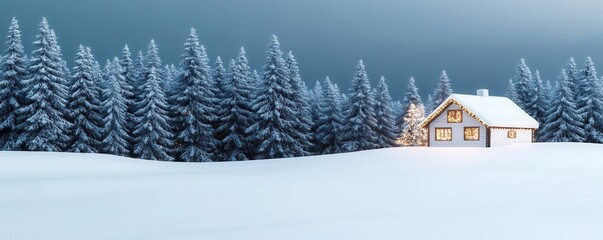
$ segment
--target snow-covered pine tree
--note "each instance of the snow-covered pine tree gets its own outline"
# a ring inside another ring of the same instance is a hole
[[[321,143],[318,138],[319,133],[318,132],[319,123],[318,122],[323,113],[321,110],[321,103],[322,105],[324,100],[323,98],[324,92],[321,83],[317,80],[314,87],[310,92],[310,116],[312,120],[311,135],[312,133],[312,144],[313,148],[311,152],[314,154],[322,154]],[[330,82],[328,75],[325,80]]]
[[[139,51],[134,61],[133,66],[134,71],[133,74],[135,78],[134,84],[133,86],[134,102],[137,102],[142,95],[141,85],[144,83],[144,74],[146,70],[145,63],[145,59],[144,54],[140,51]],[[130,109],[135,110],[130,113],[133,114],[137,110],[135,109]],[[136,105],[136,103],[133,104]]]
[[[92,69],[93,71],[93,78],[95,82],[100,83],[99,85],[102,86],[102,85],[105,81],[105,78],[103,70],[101,70],[101,68],[100,63],[96,60],[94,60]],[[87,51],[92,52],[90,48],[89,50],[89,47],[86,47]],[[107,61],[106,63],[108,63],[108,58]]]
[[[542,123],[539,122],[540,125],[538,135],[538,142],[547,142],[547,134],[543,132],[545,126],[547,122],[549,111],[552,107],[552,103],[555,94],[555,90],[551,86],[550,80],[548,80],[542,84],[541,92],[539,90],[539,109],[542,113]]]
[[[411,102],[404,116],[404,122],[401,133],[401,136],[399,140],[403,146],[425,146],[427,141],[427,134],[426,129],[421,127],[420,124],[424,121],[425,117],[424,110],[422,105],[416,105]]]
[[[575,98],[579,91],[580,83],[580,72],[577,67],[577,65],[573,57],[570,57],[564,69],[566,73],[569,80],[569,86],[573,93]]]
[[[9,28],[4,55],[0,57],[0,150],[9,151],[20,150],[13,144],[18,134],[16,127],[19,118],[17,111],[23,103],[25,97],[22,90],[22,85],[28,73],[27,68],[27,60],[24,53],[18,22],[14,17]]]
[[[603,85],[599,81],[594,64],[591,58],[588,56],[585,62],[585,67],[581,72],[580,84],[575,87],[579,90],[576,95],[578,112],[582,115],[583,119],[582,124],[585,135],[585,141],[591,143],[603,143]]]
[[[253,99],[256,99],[259,92],[259,90],[262,86],[263,80],[262,78],[257,71],[258,70],[253,70],[251,76],[253,76],[249,79],[250,83],[249,81],[250,86],[254,89],[253,96],[254,96]]]
[[[136,144],[134,147],[134,155],[139,158],[154,160],[161,160],[170,161],[174,159],[169,154],[173,144],[169,119],[167,111],[168,107],[164,91],[161,86],[162,79],[161,70],[161,61],[158,54],[158,49],[153,39],[150,41],[146,57],[147,64],[146,64],[140,89],[141,95],[136,104],[138,110],[134,113],[135,121],[135,129],[133,133],[135,137]]]
[[[103,122],[102,137],[100,151],[106,153],[122,156],[128,156],[130,153],[130,137],[128,131],[127,110],[128,108],[126,102],[128,101],[126,93],[121,87],[128,85],[126,76],[127,70],[123,70],[123,58],[120,60],[115,58],[111,64],[111,74],[110,72],[102,90],[102,95],[101,110],[103,118],[102,121]]]
[[[170,64],[166,65],[166,72],[172,80],[179,76],[179,74],[178,70],[174,64]]]
[[[229,65],[229,71],[228,76],[225,82],[224,94],[220,106],[219,117],[224,124],[217,129],[218,134],[225,137],[220,142],[218,154],[223,161],[234,161],[247,160],[252,157],[253,147],[247,140],[248,136],[246,130],[251,126],[252,110],[251,102],[253,87],[248,84],[251,74],[244,48],[241,48],[236,59],[231,61]]]
[[[322,101],[317,107],[316,111],[320,112],[319,118],[315,121],[316,129],[315,149],[317,154],[328,154],[341,153],[344,141],[343,136],[343,127],[345,117],[341,111],[341,107],[339,102],[340,94],[335,88],[327,76],[324,83],[324,88],[314,90],[322,90],[322,97],[318,98]]]
[[[143,83],[140,80],[143,78],[146,66],[145,65],[145,57],[143,51],[138,51],[133,63],[134,69],[134,75],[138,78],[137,84],[138,82],[139,85]]]
[[[227,72],[224,66],[220,56],[219,55],[216,59],[212,77],[213,77],[213,81],[215,85],[216,83],[217,88],[214,88],[217,90],[214,94],[215,97],[220,100],[224,98],[224,92],[225,92],[228,85],[226,82],[227,74]]]
[[[75,64],[73,69],[72,84],[69,90],[69,100],[68,105],[69,113],[69,118],[72,123],[70,132],[72,139],[67,150],[71,152],[90,153],[95,153],[99,151],[100,145],[100,141],[102,138],[102,122],[100,104],[100,94],[99,83],[94,81],[93,70],[93,66],[94,56],[84,46],[80,45],[74,61]]]
[[[397,119],[402,119],[402,102],[398,100],[394,101],[393,100],[390,104],[390,108],[392,109],[395,121],[395,123],[399,120]],[[395,130],[398,131],[400,130]],[[396,126],[398,126],[397,124]]]
[[[420,96],[418,92],[418,89],[415,84],[415,79],[414,77],[410,77],[409,82],[407,86],[407,91],[404,98],[403,103],[403,115],[407,114],[406,113],[406,110],[409,109],[410,104],[420,105],[424,106]]]
[[[379,147],[382,148],[394,147],[396,144],[396,134],[397,130],[395,125],[395,121],[392,109],[390,107],[391,97],[389,93],[388,87],[383,76],[382,75],[376,88],[375,103],[375,110],[377,123],[376,128],[377,137]]]
[[[336,83],[332,83],[334,89],[338,96],[338,99],[340,106],[343,102],[347,101],[347,97],[345,97],[345,94],[342,94],[339,87]],[[342,109],[343,111],[343,106]]]
[[[128,45],[125,45],[122,50],[122,54],[119,60],[119,66],[121,70],[120,74],[124,77],[124,81],[121,85],[122,91],[124,91],[125,103],[127,108],[130,108],[131,104],[134,100],[134,87],[138,85],[136,81],[137,80],[136,71],[134,65]]]
[[[547,112],[550,107],[550,99],[548,98],[549,90],[550,89],[546,89],[544,83],[540,77],[540,73],[536,69],[534,77],[534,85],[536,89],[537,93],[537,99],[536,119],[541,127],[541,129],[546,120],[546,116]],[[543,141],[542,136],[545,136],[539,132],[537,137],[539,141]]]
[[[452,89],[450,81],[445,70],[443,70],[440,76],[439,82],[437,87],[434,91],[433,96],[432,94],[433,101],[431,104],[431,108],[426,108],[429,112],[431,111],[445,101],[449,96],[453,94],[453,89]]]
[[[138,94],[137,90],[139,86],[138,77],[139,73],[137,71],[131,56],[132,55],[127,44],[122,50],[122,54],[119,60],[119,66],[121,70],[120,74],[124,79],[123,83],[119,83],[122,81],[117,81],[120,86],[119,90],[110,85],[114,84],[110,78],[104,89],[104,96],[112,96],[109,91],[115,90],[116,91],[122,91],[124,106],[125,104],[125,121],[124,125],[126,133],[126,140],[128,141],[127,148],[131,155],[133,149],[134,141],[133,137],[134,125],[134,113],[136,110],[136,103]],[[117,101],[119,100],[115,95],[115,100],[111,101]],[[105,105],[105,114],[108,113]],[[117,112],[112,113],[117,115]],[[107,118],[106,114],[104,118]]]
[[[547,112],[547,118],[541,132],[544,133],[542,138],[547,141],[554,142],[583,142],[585,133],[581,126],[582,124],[582,118],[577,109],[574,95],[571,89],[573,84],[564,70],[562,70],[558,80],[558,86],[556,90],[555,96],[552,100],[551,107]]]
[[[292,89],[292,94],[291,99],[294,104],[293,108],[295,121],[298,123],[292,127],[296,128],[294,132],[299,136],[294,137],[303,145],[304,151],[298,156],[308,156],[312,149],[312,135],[311,128],[313,123],[311,117],[310,110],[309,95],[307,87],[301,77],[298,64],[292,52],[289,51],[285,62],[289,75],[289,79]]]
[[[379,148],[376,128],[377,130],[377,121],[374,107],[375,105],[375,101],[371,93],[371,89],[368,77],[362,60],[359,60],[356,73],[352,83],[351,94],[348,101],[349,103],[349,109],[347,110],[344,131],[344,144],[343,148],[347,151],[358,151]]]
[[[516,74],[515,78],[513,82],[515,85],[515,91],[517,103],[527,114],[531,116],[535,119],[538,119],[538,89],[535,88],[538,87],[534,84],[534,80],[531,72],[523,57],[517,67]]]
[[[438,106],[434,106],[434,100],[431,94],[429,94],[427,98],[427,100],[425,104],[425,109],[426,113],[430,113]]]
[[[36,35],[36,39],[28,70],[28,77],[23,82],[22,89],[26,95],[22,106],[17,110],[18,120],[17,131],[21,133],[15,142],[16,146],[23,146],[21,149],[32,151],[61,151],[67,144],[69,140],[68,130],[70,126],[69,122],[65,119],[67,87],[64,70],[64,62],[61,58],[60,50],[55,37],[50,28],[45,17],[40,24],[40,33]]]
[[[225,94],[229,85],[227,82],[228,74],[229,74],[225,68],[222,60],[220,56],[218,56],[215,61],[214,68],[212,74],[212,81],[215,86],[214,91],[214,97],[218,102],[216,103],[217,117],[216,121],[213,123],[214,127],[214,136],[219,144],[225,136],[222,136],[218,130],[219,127],[226,124],[221,118],[220,114],[223,109],[221,105],[222,101],[226,98]],[[218,152],[220,151],[219,145],[215,154],[217,156],[222,155]]]
[[[515,86],[515,84],[512,79],[509,79],[508,84],[508,86],[506,91],[505,96],[511,100],[516,103],[518,102],[517,97]]]
[[[549,107],[551,107],[550,104],[554,98],[556,92],[556,88],[557,86],[554,87],[552,86],[550,81],[548,80],[547,80],[544,88],[546,93],[549,100]],[[557,85],[557,81],[556,84],[554,85]]]
[[[418,92],[418,89],[415,84],[415,80],[414,77],[410,77],[407,87],[407,91],[404,98],[402,102],[402,106],[400,118],[396,119],[396,125],[398,129],[397,134],[399,139],[400,135],[401,137],[401,132],[404,125],[404,117],[412,102],[415,106],[421,106],[424,112],[424,105]]]
[[[214,136],[214,130],[211,123],[216,120],[215,100],[211,76],[211,72],[208,59],[204,49],[200,44],[195,29],[192,29],[184,45],[184,52],[180,66],[180,74],[177,78],[176,88],[173,103],[174,103],[172,111],[176,115],[173,119],[174,124],[177,160],[189,162],[207,162],[215,160],[213,154],[216,150],[217,142]]]
[[[59,64],[62,71],[57,72],[62,80],[63,78],[63,91],[57,91],[57,94],[63,99],[68,99],[71,74],[70,70],[67,64],[67,61],[63,59],[62,51],[60,46],[58,43],[58,39],[54,30],[51,27],[50,32],[50,36],[49,40],[51,45],[56,46],[56,51],[58,54],[60,64]],[[67,108],[62,109],[62,115],[68,118],[70,112],[69,108],[65,107]],[[69,142],[62,142],[62,149],[65,150],[68,146]],[[70,125],[65,125],[64,131],[69,134]],[[71,122],[67,119],[66,119],[68,124]],[[67,102],[64,104],[67,105]]]
[[[175,79],[176,79],[178,72],[172,64],[167,64],[163,66],[162,72],[164,75],[164,87],[167,96],[171,96],[175,94],[174,92],[177,84]]]
[[[294,95],[291,84],[289,80],[289,73],[285,63],[278,39],[274,34],[268,48],[266,62],[264,66],[263,80],[256,99],[253,106],[258,118],[254,123],[246,132],[250,137],[250,141],[256,145],[255,158],[259,159],[276,158],[283,158],[306,155],[304,147],[296,137],[300,135],[296,131],[295,125],[299,124],[296,120],[294,108],[293,95]]]

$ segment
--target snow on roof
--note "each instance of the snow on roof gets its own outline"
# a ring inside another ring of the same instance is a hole
[[[456,103],[462,108],[470,114],[472,114],[483,124],[490,127],[505,127],[528,128],[538,128],[538,122],[529,115],[511,100],[505,97],[491,96],[483,96],[459,94],[452,94],[435,110],[430,114],[422,124],[425,127],[445,109],[451,104]]]

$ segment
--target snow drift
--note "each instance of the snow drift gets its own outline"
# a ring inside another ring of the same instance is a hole
[[[600,187],[603,182],[603,145],[552,143],[518,145],[495,148],[397,148],[324,156],[258,161],[209,163],[174,163],[138,160],[98,154],[49,153],[31,152],[0,152],[0,239],[121,239],[125,240],[146,239],[402,239],[603,239],[603,194]]]

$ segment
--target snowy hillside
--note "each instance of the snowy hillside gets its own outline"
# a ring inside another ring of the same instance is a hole
[[[136,160],[105,155],[56,153],[0,152],[0,239],[59,239],[63,240],[100,239],[130,240],[177,239],[390,239],[603,239],[603,145],[579,144],[531,144],[492,148],[396,148],[335,155],[278,160],[212,163],[176,163]]]

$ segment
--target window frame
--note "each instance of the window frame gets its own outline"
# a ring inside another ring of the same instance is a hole
[[[463,128],[463,133],[464,141],[480,141],[481,128],[478,126],[467,126]],[[466,130],[468,129],[477,129],[477,139],[468,139],[467,137]]]
[[[445,113],[447,113],[446,117],[447,119],[447,123],[463,123],[463,110],[461,109],[450,109],[452,110],[447,110],[447,112]],[[458,122],[450,121],[450,112],[460,112],[460,120]]]
[[[517,133],[515,129],[509,129],[507,132],[507,138],[510,139],[516,139],[517,137]]]
[[[452,127],[435,127],[434,130],[434,137],[435,141],[452,141],[453,137]],[[438,130],[449,130],[450,132],[450,139],[445,140],[439,139],[438,138]]]

